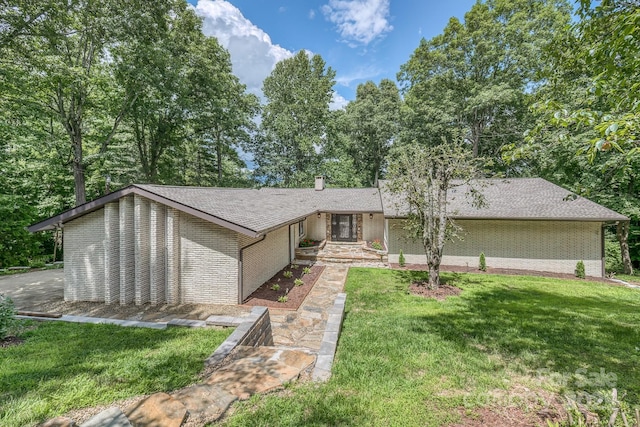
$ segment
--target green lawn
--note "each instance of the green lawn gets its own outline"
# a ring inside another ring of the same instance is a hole
[[[36,328],[22,334],[25,344],[7,348],[0,348],[0,424],[4,427],[33,425],[44,420],[64,413],[72,409],[107,404],[113,401],[137,395],[176,389],[194,382],[203,368],[203,362],[232,331],[228,330],[171,328],[165,330],[157,330],[138,328],[127,328],[111,325],[74,324],[53,322],[36,324]]]
[[[640,403],[640,291],[592,282],[533,277],[445,274],[444,278],[464,289],[462,294],[442,302],[409,295],[406,290],[413,276],[422,274],[378,269],[351,268],[347,282],[347,310],[332,377],[328,384],[295,384],[279,395],[257,396],[235,406],[235,412],[225,422],[230,426],[322,425],[439,426],[460,421],[462,407],[470,414],[479,407],[499,403],[492,396],[507,396],[519,386],[569,393],[573,391],[594,394],[614,386],[632,408]],[[533,410],[530,403],[521,401],[523,409]]]

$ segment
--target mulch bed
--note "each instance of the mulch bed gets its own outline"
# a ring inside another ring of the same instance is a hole
[[[461,266],[452,266],[440,265],[440,272],[468,273],[481,274],[512,275],[525,276],[534,276],[554,278],[564,279],[583,280],[595,282],[603,282],[613,284],[611,281],[606,278],[596,277],[587,277],[584,279],[579,279],[573,274],[541,271],[513,269],[495,268],[487,267],[486,271],[483,271],[476,268]],[[401,267],[396,263],[390,263],[390,268],[395,269],[417,271],[427,271],[426,265],[420,264],[407,264],[403,267]]]
[[[445,299],[449,296],[455,296],[459,295],[462,290],[457,287],[445,284],[441,284],[437,289],[428,289],[426,281],[417,281],[412,283],[409,287],[409,292],[414,295],[422,296],[426,298],[433,298],[441,301]]]
[[[10,336],[0,340],[0,348],[5,348],[22,344],[25,341],[22,339],[14,336]]]
[[[303,274],[304,265],[300,265],[296,268],[293,268],[289,265],[275,275],[250,295],[244,303],[244,305],[253,306],[265,306],[271,308],[286,309],[297,310],[315,284],[324,269],[324,266],[312,265],[309,273]],[[284,271],[292,271],[293,275],[290,279],[284,276]],[[299,277],[304,283],[297,287],[294,282]],[[279,302],[278,299],[286,294],[287,298],[287,302]],[[271,288],[275,284],[279,285],[279,290],[276,291]]]

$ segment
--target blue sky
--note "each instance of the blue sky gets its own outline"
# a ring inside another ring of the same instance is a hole
[[[400,0],[188,0],[204,20],[203,32],[208,35],[216,36],[223,46],[230,51],[235,74],[245,83],[250,91],[260,95],[262,81],[271,71],[275,63],[290,56],[303,49],[320,54],[328,64],[337,72],[334,102],[334,108],[340,107],[354,98],[357,85],[368,80],[378,82],[384,78],[394,79],[401,65],[407,61],[422,37],[428,39],[442,32],[451,15],[462,18],[476,0],[423,1]]]

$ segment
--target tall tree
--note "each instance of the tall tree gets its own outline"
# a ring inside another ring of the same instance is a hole
[[[460,134],[471,148],[474,156],[484,156],[499,161],[501,146],[521,138],[526,127],[530,94],[539,83],[539,72],[544,65],[539,59],[543,48],[555,32],[560,31],[570,20],[570,8],[564,0],[527,1],[488,0],[476,3],[465,16],[464,22],[451,18],[443,33],[428,41],[423,39],[407,63],[403,65],[398,76],[406,93],[408,132],[405,136],[406,141],[419,140],[426,134],[433,136],[428,140],[438,140],[441,135]]]
[[[401,100],[397,86],[393,81],[384,78],[378,86],[370,81],[359,85],[356,92],[356,99],[348,104],[346,108],[346,113],[348,120],[348,134],[351,140],[350,151],[357,172],[365,176],[368,183],[374,187],[378,186],[378,180],[385,169],[387,156],[394,140],[399,132]]]
[[[250,146],[257,165],[257,176],[265,183],[287,187],[306,186],[312,184],[314,175],[319,173],[320,156],[318,154],[326,142],[327,128],[330,116],[329,104],[332,101],[335,71],[326,65],[321,56],[316,54],[311,57],[304,51],[300,51],[293,57],[279,62],[264,82],[263,89],[267,102],[264,106],[260,133]]]
[[[426,255],[429,272],[428,286],[431,290],[440,286],[440,269],[445,242],[455,237],[455,230],[448,203],[450,189],[464,185],[474,205],[479,206],[484,203],[484,198],[472,182],[477,173],[476,167],[477,161],[471,157],[470,152],[457,144],[446,143],[432,147],[416,145],[404,147],[395,152],[389,168],[389,181],[383,191],[389,191],[398,202],[398,211],[407,213],[404,229],[410,238],[414,238],[422,243]]]
[[[114,0],[74,0],[62,3],[53,1],[50,13],[41,13],[37,19],[37,31],[22,31],[20,24],[32,22],[34,13],[33,2],[29,0],[17,0],[10,9],[12,13],[2,18],[0,27],[8,28],[5,22],[13,28],[3,40],[0,68],[0,89],[14,100],[16,104],[26,104],[41,111],[41,115],[51,114],[64,129],[71,154],[70,164],[74,179],[76,205],[86,202],[85,172],[88,165],[85,157],[86,145],[91,143],[96,151],[104,151],[109,144],[120,123],[124,113],[137,94],[125,93],[117,100],[105,98],[105,94],[113,94],[100,89],[108,85],[108,67],[112,59],[112,48],[138,37],[145,37],[145,30],[154,27],[167,8],[167,2],[122,2]],[[109,103],[118,105],[118,112],[108,119],[111,125],[103,127]]]

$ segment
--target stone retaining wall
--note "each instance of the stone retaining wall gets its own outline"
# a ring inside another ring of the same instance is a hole
[[[237,346],[248,346],[252,347],[265,346],[273,346],[273,339],[269,312],[267,308],[258,306],[252,308],[250,316],[242,323],[235,330],[216,350],[210,357],[205,360],[205,366],[219,365]]]

